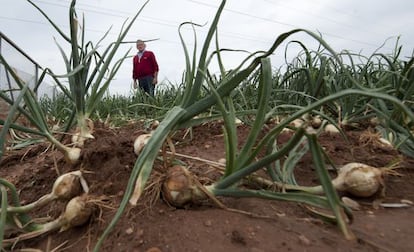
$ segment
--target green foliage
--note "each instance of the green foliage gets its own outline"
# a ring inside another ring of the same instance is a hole
[[[65,40],[70,44],[71,50],[69,54],[65,53],[62,47],[58,45],[63,59],[65,63],[67,74],[60,76],[55,74],[50,70],[47,71],[54,79],[62,91],[73,102],[72,113],[76,115],[77,126],[82,130],[86,130],[86,121],[96,109],[99,103],[104,96],[111,82],[124,61],[127,57],[129,50],[118,60],[114,61],[114,57],[118,50],[120,45],[131,27],[145,6],[148,2],[144,3],[129,23],[124,23],[125,27],[120,33],[116,41],[110,43],[102,53],[98,51],[101,43],[110,31],[108,31],[96,45],[91,41],[85,42],[85,19],[80,27],[78,17],[75,8],[76,0],[72,0],[69,11],[70,34],[66,35],[32,0],[26,0],[31,4],[43,15],[62,37]],[[62,83],[67,80],[69,84],[69,88]]]

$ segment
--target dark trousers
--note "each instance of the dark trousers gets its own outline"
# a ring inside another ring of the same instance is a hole
[[[139,86],[142,90],[149,94],[149,95],[154,96],[154,91],[153,76],[149,75],[151,76],[147,76],[140,78],[138,78]]]

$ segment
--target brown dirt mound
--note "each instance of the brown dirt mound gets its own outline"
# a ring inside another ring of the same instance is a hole
[[[156,161],[151,179],[151,185],[136,207],[129,206],[119,222],[105,241],[101,251],[290,251],[410,251],[414,246],[414,224],[411,220],[414,216],[414,208],[373,208],[372,199],[365,200],[357,199],[362,205],[362,210],[354,212],[354,221],[351,228],[358,238],[357,241],[346,241],[336,226],[324,223],[312,216],[303,205],[295,203],[242,198],[219,198],[227,207],[250,212],[251,216],[221,209],[209,201],[182,209],[177,209],[167,205],[159,195],[159,186],[164,170],[162,161]],[[101,200],[97,212],[88,224],[62,232],[53,232],[38,238],[16,244],[15,250],[23,248],[34,248],[49,252],[57,247],[59,251],[90,251],[113,217],[122,198],[136,157],[133,151],[133,140],[144,131],[141,124],[132,124],[116,129],[110,129],[97,125],[94,135],[96,140],[86,142],[80,164],[73,166],[65,163],[62,155],[45,144],[40,144],[24,150],[8,152],[0,164],[0,176],[15,184],[20,192],[23,203],[29,203],[50,192],[53,184],[59,173],[63,173],[79,169],[86,170],[85,177],[90,187],[91,194],[99,196]],[[379,167],[384,166],[397,158],[402,159],[401,168],[397,170],[403,176],[386,176],[386,202],[399,202],[403,199],[414,202],[414,160],[402,156],[399,152],[389,148],[367,142],[366,131],[347,131],[348,142],[338,135],[324,135],[319,139],[322,145],[335,163],[339,165],[349,162],[360,162]],[[189,134],[183,140],[184,132],[178,132],[174,137],[177,153],[215,161],[225,157],[222,130],[222,125],[216,123],[193,127],[191,140]],[[203,184],[219,177],[219,172],[209,164],[192,159],[178,158],[186,163],[190,170],[199,177]],[[311,164],[310,155],[306,155],[300,162],[295,172],[299,184],[308,185],[317,185],[317,178]],[[65,206],[61,203],[54,203],[33,213],[34,217],[58,217]],[[248,127],[241,125],[238,129],[239,139],[243,139],[248,134]],[[286,140],[288,136],[282,136],[280,140]]]

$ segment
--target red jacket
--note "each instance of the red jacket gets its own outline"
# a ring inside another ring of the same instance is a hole
[[[142,56],[140,60],[138,56],[139,55],[135,55],[133,59],[133,78],[134,80],[142,77],[149,76],[149,75],[154,76],[154,73],[159,71],[158,65],[155,56],[153,52],[149,51],[144,51]]]

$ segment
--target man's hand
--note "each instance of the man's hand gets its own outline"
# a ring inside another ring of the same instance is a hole
[[[155,86],[158,82],[158,77],[157,79],[158,75],[158,72],[155,72],[153,75],[153,79],[152,84]]]
[[[137,80],[135,79],[133,84],[133,88],[136,89],[137,89]]]

